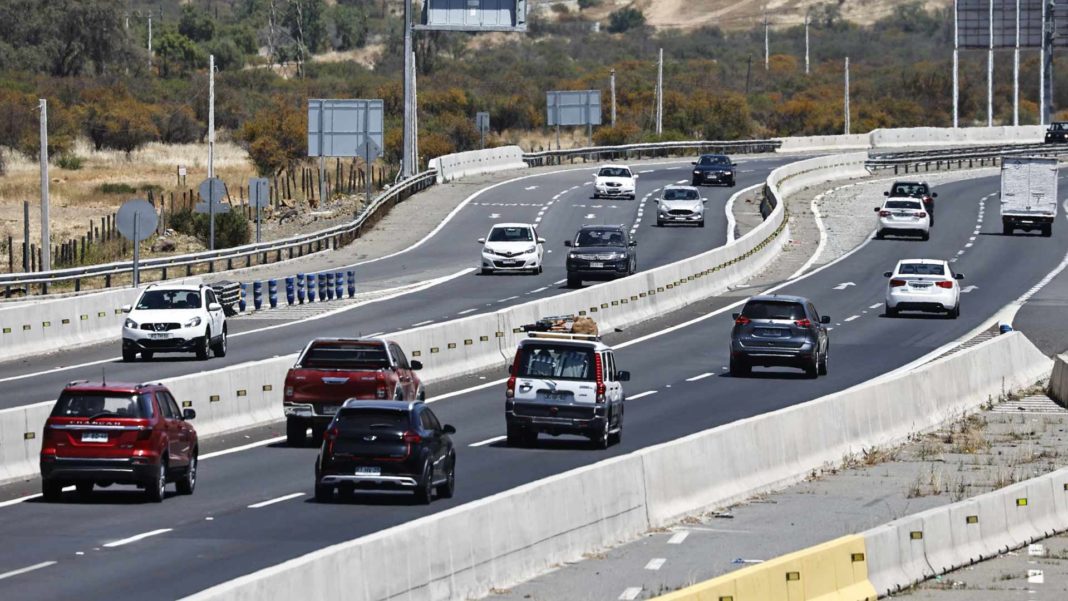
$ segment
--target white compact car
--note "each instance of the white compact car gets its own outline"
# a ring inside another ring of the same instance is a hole
[[[636,182],[638,175],[633,173],[628,166],[610,164],[602,166],[595,175],[594,188],[594,198],[604,198],[627,197],[631,199],[636,199]]]
[[[694,186],[670,185],[665,187],[661,197],[657,199],[657,225],[662,226],[671,223],[695,224],[699,227],[704,227],[705,219],[704,204],[706,200],[702,198],[699,191]]]
[[[205,285],[182,285],[152,284],[144,290],[134,305],[126,305],[121,308],[127,315],[122,330],[122,355],[124,361],[133,361],[139,352],[144,360],[151,360],[155,353],[172,352],[194,352],[199,360],[207,360],[212,353],[219,358],[225,356],[227,348],[227,325],[222,305],[218,302],[214,290]]]
[[[504,223],[494,225],[485,238],[479,238],[478,242],[483,245],[481,256],[481,274],[486,275],[499,271],[528,271],[534,274],[542,273],[545,239],[538,237],[536,229],[533,225],[520,223]]]
[[[874,209],[878,216],[876,235],[877,239],[882,239],[887,235],[919,235],[922,240],[929,240],[930,219],[928,214],[925,210],[921,199],[906,197],[889,197],[882,206]]]
[[[529,332],[529,338],[520,341],[504,394],[508,446],[533,446],[541,432],[555,436],[566,434],[588,437],[597,448],[603,449],[620,441],[622,435],[625,397],[621,383],[629,380],[630,374],[617,368],[613,350],[594,335],[551,332]]]
[[[957,318],[960,313],[960,288],[957,281],[964,278],[963,274],[954,274],[951,269],[949,263],[943,260],[921,259],[900,260],[894,271],[883,274],[889,279],[885,300],[887,317],[896,317],[902,311],[945,312],[949,318]]]

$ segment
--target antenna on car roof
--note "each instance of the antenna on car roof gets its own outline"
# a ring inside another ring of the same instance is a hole
[[[102,367],[102,385],[106,386],[107,385],[106,380],[106,367]]]

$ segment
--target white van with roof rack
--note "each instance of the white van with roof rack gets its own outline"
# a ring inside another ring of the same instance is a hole
[[[509,446],[534,446],[540,433],[556,436],[563,434],[586,436],[599,448],[604,449],[619,442],[622,436],[625,396],[621,383],[629,380],[630,372],[618,370],[613,350],[595,335],[550,331],[528,331],[528,337],[519,343],[506,388],[506,409],[507,441]]]

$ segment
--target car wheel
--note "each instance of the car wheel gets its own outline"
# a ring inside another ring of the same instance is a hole
[[[960,303],[958,299],[958,302],[952,310],[948,312],[948,317],[951,319],[957,319],[960,314]]]
[[[582,280],[574,276],[568,275],[566,285],[569,288],[577,288],[581,286]]]
[[[623,427],[623,411],[621,406],[618,412],[619,413],[616,425],[617,431],[609,435],[609,445],[616,445],[621,444]]]
[[[86,498],[90,496],[93,490],[94,483],[90,481],[88,482],[80,482],[76,484],[76,490],[78,495],[82,498]]]
[[[150,351],[142,351],[141,354],[142,359],[146,361],[150,361],[152,360],[154,356],[154,352]]]
[[[819,353],[817,350],[809,363],[803,366],[804,370],[808,378],[817,378],[819,374]]]
[[[227,332],[225,327],[224,327],[221,339],[217,344],[212,347],[215,357],[225,357],[227,350]]]
[[[705,227],[705,223],[704,219],[702,219],[697,224],[699,228],[703,228]]]
[[[210,342],[211,334],[210,330],[206,330],[205,334],[198,342],[196,353],[197,360],[207,360],[210,355]]]
[[[288,419],[286,425],[286,435],[287,445],[293,447],[299,447],[304,446],[306,439],[306,435],[307,427],[303,420],[293,419]]]
[[[878,230],[875,235],[875,238],[879,240],[883,240],[885,238],[885,234],[882,230]]]
[[[316,502],[323,503],[329,502],[333,499],[334,487],[326,485],[320,483],[317,474],[314,489],[314,497]]]
[[[1052,226],[1050,225],[1044,225],[1041,231],[1041,235],[1044,237],[1050,237],[1052,234]]]
[[[1003,223],[1003,235],[1009,236],[1014,234],[1014,226],[1008,223]]]
[[[522,446],[523,437],[522,434],[522,429],[508,424],[506,432],[506,444],[510,447],[518,447]]]
[[[145,496],[148,501],[156,503],[162,502],[165,496],[167,469],[167,457],[163,455],[155,475],[151,479],[145,483]]]
[[[896,317],[900,314],[897,308],[893,308],[886,304],[885,307],[885,313],[887,317]]]
[[[696,179],[692,179],[691,184],[691,186],[696,187],[698,187],[700,184],[698,180]]]
[[[194,447],[189,465],[181,479],[176,481],[176,488],[178,493],[184,495],[191,495],[194,491],[196,483],[198,459],[198,449]]]
[[[599,450],[605,450],[609,448],[610,444],[610,438],[609,433],[610,427],[608,418],[606,419],[603,427],[601,430],[591,433],[590,437],[595,448]]]
[[[48,480],[42,480],[42,496],[44,501],[49,502],[56,502],[60,500],[62,495],[62,483]]]
[[[539,265],[537,269],[536,274],[540,275],[541,274],[543,273],[543,265]]]
[[[432,501],[433,491],[432,470],[429,460],[423,467],[422,475],[418,482],[414,495],[417,503],[425,505]]]
[[[748,377],[751,373],[751,366],[743,359],[735,358],[733,357],[730,359],[729,372],[732,377]]]
[[[455,456],[450,454],[450,458],[447,460],[446,477],[446,481],[438,486],[436,490],[438,497],[445,499],[451,498],[454,496],[455,486]]]
[[[658,219],[656,223],[657,227],[664,227],[665,224],[663,220]]]
[[[822,354],[820,360],[818,364],[818,375],[822,376],[826,376],[828,373],[829,349]]]
[[[930,240],[929,239],[930,235],[929,232],[923,232],[921,236],[921,240],[924,241]]]
[[[122,349],[122,358],[124,362],[131,362],[135,360],[138,352],[132,350]]]

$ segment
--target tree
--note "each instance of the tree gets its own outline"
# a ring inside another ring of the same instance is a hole
[[[298,54],[297,59],[303,77],[303,63],[307,60],[307,56],[322,49],[325,44],[326,34],[323,17],[324,5],[322,0],[288,0],[282,22],[296,41]]]
[[[180,33],[174,32],[166,32],[155,43],[155,50],[159,59],[160,75],[165,78],[170,76],[172,72],[176,75],[181,75],[201,64],[206,62],[202,54],[193,41]]]
[[[307,151],[306,126],[306,115],[294,103],[282,97],[276,97],[270,105],[257,111],[240,129],[237,137],[246,148],[260,176],[276,175],[284,169],[292,172],[297,162],[303,158]]]
[[[333,11],[333,18],[336,34],[334,46],[339,50],[348,50],[363,47],[366,43],[368,31],[367,15],[362,7],[338,4]]]
[[[103,133],[101,138],[103,147],[123,151],[128,157],[131,152],[139,148],[148,142],[157,139],[159,135],[158,129],[152,119],[152,107],[132,98],[127,98],[112,104],[104,112],[102,121]]]
[[[209,13],[192,5],[187,5],[182,8],[182,13],[178,25],[178,32],[191,40],[198,42],[204,42],[212,40],[215,34],[216,27],[215,22]]]
[[[174,144],[193,143],[199,140],[206,128],[202,123],[198,121],[194,112],[189,106],[181,106],[165,107],[153,114],[153,120],[159,132],[160,141],[167,144]]]
[[[645,18],[643,13],[640,9],[630,6],[616,11],[610,14],[608,30],[611,33],[621,33],[635,28],[639,28],[645,25]]]

